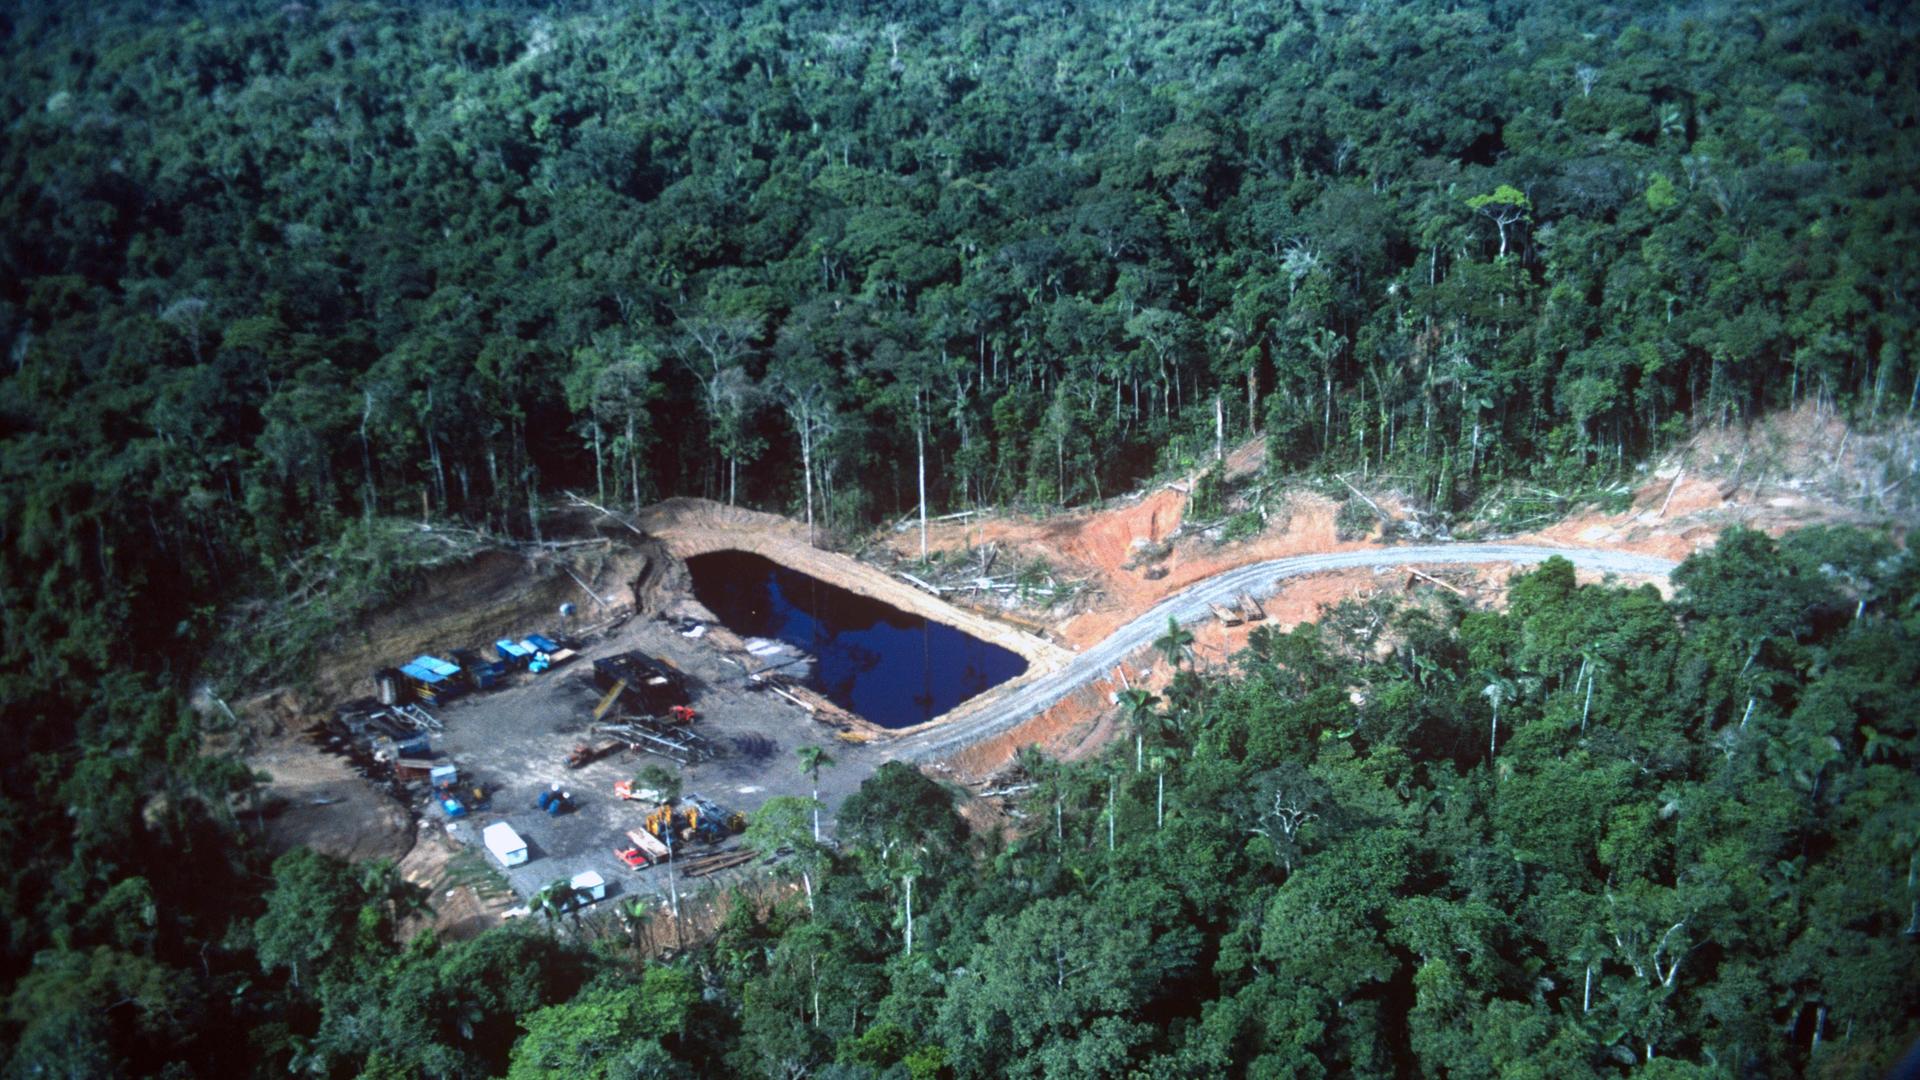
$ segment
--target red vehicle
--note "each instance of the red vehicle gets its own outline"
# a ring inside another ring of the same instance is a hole
[[[659,839],[644,830],[629,830],[626,835],[633,846],[626,849],[616,849],[615,854],[626,865],[635,871],[666,861],[670,854],[668,847]]]

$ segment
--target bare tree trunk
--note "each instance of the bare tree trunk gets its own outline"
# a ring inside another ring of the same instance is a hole
[[[916,418],[917,481],[918,487],[920,530],[920,551],[922,562],[928,558],[928,512],[926,486],[926,462],[924,442],[925,427],[924,418]]]
[[[371,458],[368,425],[373,412],[374,402],[372,393],[370,389],[365,393],[363,414],[359,430],[360,440],[362,445],[363,467],[366,476],[367,490],[366,513],[372,515],[378,500],[377,486],[375,482]]]
[[[1332,405],[1330,372],[1324,376],[1325,399],[1323,410],[1323,422],[1322,451],[1326,450],[1330,444],[1331,438],[1330,429]]]
[[[444,465],[432,425],[430,421],[426,427],[426,433],[430,459],[436,476],[437,493],[443,509],[447,506],[447,491]],[[467,501],[466,492],[463,485],[463,501]],[[431,407],[431,389],[428,394],[429,408]]]
[[[803,458],[803,483],[805,495],[805,513],[809,534],[809,545],[816,543],[813,509],[813,475],[811,465],[811,447],[812,433],[810,420],[802,419],[800,423]]]
[[[596,418],[592,423],[594,457],[596,469],[596,499],[603,503],[607,502],[605,478],[605,467],[602,440],[602,430],[600,424]]]
[[[635,442],[635,418],[630,408],[627,420],[627,450],[632,492],[632,504],[636,511],[640,508],[641,502],[637,448]]]

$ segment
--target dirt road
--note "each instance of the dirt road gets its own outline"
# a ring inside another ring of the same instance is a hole
[[[1579,568],[1603,572],[1665,576],[1678,565],[1670,560],[1609,550],[1494,544],[1455,544],[1386,548],[1300,556],[1257,563],[1219,574],[1160,602],[1094,646],[1078,654],[1057,670],[986,696],[961,716],[893,742],[888,748],[892,757],[921,762],[937,758],[1009,729],[1041,713],[1079,687],[1107,673],[1121,660],[1164,634],[1170,616],[1185,625],[1210,617],[1209,603],[1227,602],[1246,592],[1263,599],[1273,594],[1279,580],[1319,572],[1360,567],[1395,567],[1412,565],[1540,562],[1554,556],[1563,556]]]

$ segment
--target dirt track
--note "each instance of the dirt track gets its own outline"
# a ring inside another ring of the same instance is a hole
[[[1228,601],[1244,592],[1263,598],[1271,595],[1278,580],[1319,572],[1357,567],[1474,563],[1529,563],[1560,555],[1580,568],[1615,573],[1666,576],[1678,564],[1656,557],[1607,550],[1495,544],[1457,544],[1387,548],[1300,556],[1257,563],[1219,574],[1165,599],[1059,669],[982,696],[934,727],[898,739],[887,748],[893,757],[919,761],[932,760],[1009,729],[1041,713],[1079,687],[1103,675],[1128,655],[1163,634],[1170,616],[1185,625],[1210,617],[1209,603]]]

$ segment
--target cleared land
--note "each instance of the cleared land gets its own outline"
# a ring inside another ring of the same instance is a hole
[[[1005,731],[1037,715],[1166,632],[1170,618],[1186,625],[1211,617],[1210,604],[1228,602],[1244,592],[1264,599],[1272,595],[1279,580],[1315,573],[1359,567],[1492,563],[1535,563],[1560,555],[1582,568],[1609,573],[1666,576],[1677,564],[1670,560],[1632,553],[1589,549],[1493,544],[1461,544],[1381,548],[1294,557],[1257,563],[1218,574],[1156,604],[1058,670],[984,694],[939,723],[897,739],[886,748],[893,756],[918,761],[933,760]]]
[[[749,813],[772,795],[809,793],[792,751],[805,742],[828,746],[841,764],[823,774],[822,798],[832,809],[885,759],[941,764],[949,775],[988,776],[1026,742],[1091,754],[1121,729],[1108,698],[1124,661],[1139,667],[1170,616],[1188,624],[1206,620],[1210,605],[1243,592],[1272,598],[1270,626],[1313,618],[1318,605],[1380,586],[1382,567],[1461,565],[1459,582],[1482,574],[1479,602],[1498,602],[1501,569],[1562,554],[1585,572],[1661,582],[1679,559],[1736,522],[1777,532],[1814,521],[1857,519],[1863,510],[1843,505],[1833,493],[1859,489],[1857,478],[1833,468],[1885,451],[1802,409],[1739,438],[1710,432],[1643,477],[1627,509],[1583,512],[1508,543],[1390,546],[1337,534],[1333,501],[1309,492],[1288,492],[1267,529],[1243,542],[1214,543],[1184,519],[1188,501],[1181,485],[1166,485],[1097,509],[1049,516],[981,515],[934,525],[933,550],[951,560],[997,549],[1003,566],[1043,559],[1059,579],[1081,581],[1079,593],[1057,606],[1001,612],[1005,594],[936,598],[878,566],[810,546],[803,526],[782,517],[691,499],[669,500],[624,521],[575,511],[569,529],[596,539],[477,556],[331,644],[311,701],[280,689],[241,706],[244,715],[285,734],[258,748],[252,759],[276,776],[281,814],[267,822],[276,845],[308,844],[347,855],[398,854],[413,844],[404,809],[292,734],[338,699],[365,692],[365,672],[396,657],[481,644],[501,634],[539,628],[563,599],[581,604],[583,622],[629,611],[636,616],[612,632],[591,636],[576,666],[441,710],[448,731],[439,745],[497,789],[492,811],[474,816],[453,832],[476,843],[479,826],[510,819],[542,854],[512,876],[522,896],[585,869],[597,869],[620,891],[658,895],[666,889],[662,871],[634,873],[616,862],[612,851],[641,809],[612,798],[611,785],[657,757],[611,758],[574,773],[562,767],[596,699],[586,676],[593,658],[632,648],[669,659],[698,680],[699,729],[729,750],[722,759],[683,770],[687,788]],[[652,616],[712,617],[693,598],[683,559],[724,549],[753,552],[828,582],[1006,646],[1030,660],[1028,673],[919,728],[902,733],[878,732],[821,707],[814,715],[745,682],[745,668],[757,662],[721,627],[693,641]],[[551,820],[531,807],[536,793],[561,778],[581,805],[578,813]],[[1251,483],[1262,457],[1256,440],[1229,454],[1228,473]],[[1210,659],[1224,660],[1247,631],[1197,630]],[[1149,577],[1133,564],[1140,543],[1166,544],[1165,577]],[[918,558],[918,529],[907,528],[884,541],[904,563]],[[445,829],[438,811],[415,802],[425,834]],[[1373,488],[1372,495],[1397,518],[1401,507],[1391,492]]]
[[[529,896],[556,880],[594,869],[610,883],[608,898],[639,894],[663,904],[669,888],[665,869],[629,870],[614,855],[627,830],[639,828],[649,805],[617,799],[612,786],[649,763],[669,766],[682,777],[685,793],[698,793],[732,809],[749,812],[776,795],[809,796],[812,782],[800,772],[794,750],[806,744],[824,745],[839,764],[821,772],[821,796],[828,807],[837,807],[882,760],[872,747],[844,743],[804,710],[767,691],[749,688],[744,671],[700,639],[688,639],[658,621],[637,619],[585,647],[580,658],[552,672],[522,677],[513,687],[461,699],[436,713],[446,729],[435,746],[493,792],[491,808],[450,823],[431,805],[422,811],[422,819],[479,850],[481,829],[495,821],[507,821],[530,843],[530,861],[502,872],[520,896]],[[592,684],[592,660],[630,650],[666,659],[690,676],[698,718],[690,728],[722,751],[716,759],[682,767],[650,754],[617,754],[573,771],[564,762],[575,743],[589,741],[589,715],[602,694]],[[575,811],[551,817],[534,806],[540,792],[556,781],[573,795]],[[705,845],[689,845],[687,856],[710,851]],[[682,897],[693,889],[682,881]]]

